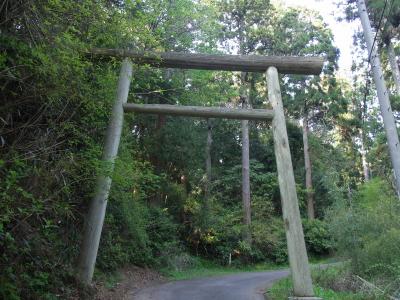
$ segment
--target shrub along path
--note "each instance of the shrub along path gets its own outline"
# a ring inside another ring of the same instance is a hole
[[[248,299],[255,300],[259,299],[263,300],[265,291],[268,288],[276,281],[289,275],[289,270],[276,270],[278,271],[258,272],[248,272],[237,274],[218,277],[212,277],[190,280],[175,281],[144,289],[132,295],[130,299],[141,300],[185,300],[189,299],[196,300],[208,300],[212,299],[227,300],[244,300]]]

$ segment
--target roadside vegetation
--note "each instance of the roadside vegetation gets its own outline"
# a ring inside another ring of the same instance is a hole
[[[329,210],[326,219],[336,246],[336,255],[346,262],[342,267],[330,267],[325,270],[313,271],[313,278],[316,284],[315,293],[324,299],[387,299],[391,297],[398,297],[400,286],[400,261],[397,255],[399,251],[399,236],[400,224],[398,216],[400,207],[399,201],[388,184],[380,179],[374,179],[362,186],[349,201],[338,203]],[[291,291],[290,277],[275,284],[268,294],[271,299],[283,299],[285,295],[290,295]]]
[[[312,271],[312,277],[314,285],[314,290],[315,296],[320,297],[323,299],[336,300],[369,300],[384,299],[376,296],[373,293],[362,291],[362,285],[351,278],[351,273],[349,273],[345,267],[328,267],[327,269],[315,270]],[[286,299],[290,296],[293,296],[292,291],[292,283],[290,278],[286,278],[276,282],[273,286],[266,294],[266,298],[269,300],[277,300]]]

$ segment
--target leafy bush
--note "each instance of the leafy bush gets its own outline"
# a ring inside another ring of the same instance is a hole
[[[183,252],[181,245],[178,239],[179,238],[178,234],[177,236],[178,228],[177,224],[173,222],[172,216],[164,209],[161,209],[157,207],[152,207],[150,210],[150,215],[147,221],[146,231],[149,238],[149,244],[151,256],[154,258],[154,263],[161,265],[169,264],[168,257],[173,253],[177,256]]]
[[[176,247],[176,244],[171,247],[166,246],[166,248],[162,254],[163,263],[162,265],[170,270],[177,271],[184,271],[189,269],[199,267],[199,259],[190,255],[190,254],[183,252],[183,249]]]
[[[333,243],[332,238],[329,231],[328,224],[323,221],[317,219],[311,220],[307,219],[303,219],[302,224],[303,222],[303,227],[305,240],[308,252],[312,254],[319,255],[326,255],[330,253],[333,249]]]
[[[342,266],[329,267],[325,269],[318,269],[312,270],[312,276],[315,296],[320,297],[323,299],[338,300],[368,300],[383,299],[378,297],[373,294],[365,292],[361,289],[360,285],[355,282],[346,266]],[[288,298],[289,296],[293,296],[293,287],[291,278],[290,277],[281,280],[274,284],[268,292],[268,299],[277,300]]]
[[[123,265],[129,263],[140,265],[152,265],[156,264],[162,266],[167,265],[168,251],[177,255],[182,252],[179,245],[177,233],[178,229],[167,209],[163,209],[158,206],[148,206],[144,201],[152,196],[152,187],[159,185],[161,179],[151,171],[146,164],[135,162],[128,162],[129,154],[121,150],[120,159],[116,166],[114,181],[100,246],[97,267],[104,271],[114,270]],[[136,186],[137,182],[142,182],[146,188],[139,191]],[[134,193],[126,193],[127,189]]]
[[[253,232],[253,241],[254,245],[263,255],[265,259],[270,259],[278,263],[283,263],[287,262],[288,255],[286,239],[283,221],[280,217],[275,217],[264,221],[257,221],[253,222],[252,226]]]
[[[389,184],[378,177],[361,186],[359,190],[350,203],[341,203],[334,207],[328,214],[330,226],[330,230],[337,242],[338,252],[343,256],[351,259],[352,267],[354,272],[361,276],[389,284],[390,290],[395,289],[398,285],[396,280],[400,275],[400,221],[398,217],[400,210],[400,204]]]

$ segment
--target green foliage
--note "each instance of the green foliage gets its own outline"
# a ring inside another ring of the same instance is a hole
[[[306,245],[309,252],[310,253],[318,255],[327,255],[333,250],[334,246],[331,236],[329,232],[328,224],[323,221],[315,219],[316,220],[312,220],[305,219],[303,222],[303,227]]]
[[[72,269],[77,257],[83,217],[92,194],[96,169],[103,169],[99,162],[104,134],[115,92],[118,63],[93,60],[81,54],[84,49],[93,46],[125,46],[127,41],[150,44],[151,40],[144,31],[127,30],[145,25],[144,16],[128,16],[132,11],[119,9],[103,1],[61,1],[27,1],[23,4],[16,0],[13,8],[2,23],[0,39],[1,86],[2,110],[0,184],[1,201],[0,230],[1,265],[7,265],[8,269],[0,275],[2,298],[49,299],[60,293],[66,298],[74,298]],[[140,154],[131,149],[132,144],[124,144],[120,148],[124,156],[121,162],[129,173],[118,167],[114,181],[120,185],[112,193],[102,241],[104,249],[100,248],[99,267],[105,270],[114,269],[127,261],[146,262],[154,260],[153,254],[146,252],[151,242],[147,235],[153,231],[146,227],[151,214],[143,202],[154,194],[159,180],[152,172],[147,160],[138,160],[132,166],[132,156]],[[139,201],[133,202],[134,187],[127,183],[130,178],[141,184]],[[124,183],[117,177],[127,176]],[[164,236],[165,242],[172,240]]]
[[[351,259],[353,269],[356,274],[380,282],[390,283],[389,290],[394,289],[397,285],[395,280],[399,276],[400,262],[398,256],[399,250],[399,236],[400,224],[398,219],[398,215],[400,207],[398,200],[395,196],[391,187],[383,180],[376,178],[360,187],[358,192],[350,204],[337,204],[329,214],[329,221],[331,225],[331,231],[337,242],[339,254]]]
[[[314,292],[316,297],[321,297],[322,299],[343,300],[366,300],[381,299],[372,295],[359,291],[357,285],[355,285],[346,267],[329,267],[325,269],[318,269],[312,270],[312,277],[314,285]],[[284,299],[290,296],[293,296],[293,289],[292,280],[289,278],[285,278],[274,284],[269,290],[267,294],[269,299],[273,300]]]
[[[138,265],[165,265],[169,256],[168,251],[177,255],[181,252],[176,234],[177,227],[168,211],[157,206],[151,207],[146,205],[145,201],[152,198],[162,187],[162,177],[155,175],[149,164],[130,160],[132,153],[125,147],[120,150],[119,158],[116,163],[111,194],[100,247],[97,266],[104,271],[112,271],[123,265],[130,263]]]
[[[344,192],[360,183],[359,159],[355,159],[354,143],[334,145],[332,136],[341,135],[351,142],[355,131],[348,128],[362,123],[351,117],[346,124],[343,116],[348,104],[342,93],[342,85],[330,76],[336,67],[337,51],[332,45],[332,34],[314,12],[298,9],[283,9],[265,0],[251,1],[129,1],[88,1],[6,1],[0,10],[0,81],[0,145],[0,265],[7,266],[0,275],[0,299],[31,299],[78,298],[74,278],[74,266],[79,255],[79,243],[86,213],[93,194],[96,175],[111,175],[113,181],[97,261],[96,274],[113,271],[128,263],[172,269],[178,272],[201,267],[203,258],[212,259],[213,263],[226,264],[231,254],[233,266],[268,261],[283,263],[288,259],[270,124],[250,123],[252,218],[252,244],[243,240],[241,193],[241,123],[229,120],[213,120],[212,169],[213,182],[211,200],[204,200],[204,151],[206,140],[206,122],[197,119],[142,116],[125,116],[123,133],[114,172],[101,159],[103,140],[114,98],[120,62],[116,59],[107,59],[86,55],[86,50],[93,47],[122,48],[211,53],[230,52],[234,49],[221,49],[220,45],[230,46],[239,40],[245,53],[296,55],[324,54],[328,59],[324,78],[285,76],[284,98],[288,114],[298,117],[306,100],[315,117],[310,137],[314,176],[314,185],[318,217],[323,216],[327,207],[343,199]],[[166,70],[136,66],[128,101],[136,103],[163,103],[189,105],[237,106],[240,101],[237,74],[229,72]],[[385,267],[390,276],[398,272],[396,255],[379,255],[379,243],[396,253],[398,241],[398,227],[387,220],[376,213],[373,204],[357,204],[357,210],[368,214],[383,229],[373,230],[366,226],[366,218],[355,218],[372,233],[349,244],[368,250],[357,262],[376,259],[368,272],[372,274]],[[296,126],[287,124],[301,210],[304,211],[304,178],[302,133]],[[326,254],[333,247],[322,221],[304,222],[307,245],[312,255]],[[379,125],[375,124],[373,134],[376,139],[370,155],[380,154],[381,166],[377,161],[373,166],[386,176],[390,171],[379,134]],[[265,106],[266,91],[264,79],[257,75],[251,75],[254,86],[251,96],[254,106]],[[360,199],[373,203],[370,197],[381,197],[387,194],[372,186]],[[342,231],[359,232],[348,221]]]
[[[263,259],[267,258],[279,264],[287,262],[288,255],[287,248],[284,226],[282,218],[277,218],[263,219],[254,221],[252,225],[252,230],[254,246],[257,249],[264,255]]]
[[[398,111],[400,111],[400,95],[394,94],[392,95],[390,95],[390,102],[393,110]]]

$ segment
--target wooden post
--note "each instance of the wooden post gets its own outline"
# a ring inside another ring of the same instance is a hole
[[[90,204],[88,214],[85,222],[85,226],[78,268],[78,280],[88,286],[92,280],[97,254],[103,225],[109,192],[112,180],[109,175],[99,174],[97,180],[95,194]],[[106,163],[110,164],[111,172],[114,168],[114,161],[117,155],[123,124],[123,105],[127,100],[132,73],[132,63],[126,58],[122,65],[119,77],[116,99],[114,103],[110,122],[107,130],[102,160]]]
[[[310,271],[299,209],[293,170],[285,120],[282,100],[279,83],[278,72],[275,67],[269,67],[267,72],[268,90],[268,96],[274,110],[274,118],[272,123],[274,140],[274,146],[277,165],[278,176],[282,206],[283,216],[285,227],[291,273],[293,281],[294,295],[294,299],[302,299],[302,297],[309,297],[306,299],[320,299],[318,298],[309,298],[314,296]]]

